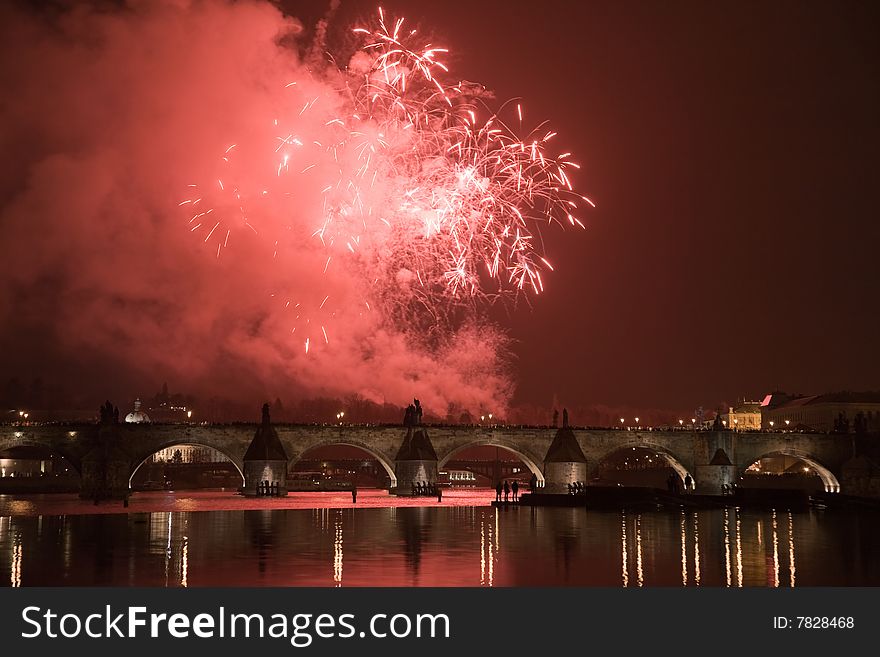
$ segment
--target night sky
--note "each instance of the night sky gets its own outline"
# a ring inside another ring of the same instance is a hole
[[[772,389],[809,393],[880,388],[880,348],[877,343],[880,239],[876,194],[880,186],[880,127],[880,8],[871,2],[383,2],[388,13],[398,12],[452,52],[447,61],[454,77],[484,83],[499,99],[521,98],[528,119],[547,120],[582,167],[575,184],[598,205],[584,215],[587,231],[545,231],[546,248],[556,266],[543,295],[509,312],[498,309],[495,317],[515,338],[515,404],[549,405],[555,396],[564,403],[682,411],[744,397],[759,398]],[[101,346],[58,338],[66,330],[48,310],[65,294],[64,272],[47,265],[60,253],[14,229],[3,238],[6,259],[25,242],[30,257],[17,256],[13,266],[37,272],[0,286],[0,371],[77,384],[85,376],[130,394],[153,392],[163,379],[161,358],[140,363],[129,355],[139,345],[121,329],[115,365],[97,361]],[[8,95],[0,136],[8,156],[2,166],[3,223],[14,226],[22,188],[39,175],[40,159],[13,159],[25,152],[21,135],[33,130],[40,145],[66,140],[62,105],[55,131],[33,127],[15,107],[18,81],[45,73],[28,58],[11,63],[4,49],[2,70]],[[373,3],[342,2],[331,23],[330,36],[373,12]],[[327,2],[280,2],[309,31],[327,9]],[[219,377],[206,371],[176,387],[198,387],[206,378],[235,385],[250,356],[264,358],[255,348]],[[254,390],[275,393],[270,369],[262,368]],[[2,30],[11,34],[19,14],[7,13]],[[66,255],[93,259],[96,253],[78,253],[75,242]],[[126,307],[125,288],[112,293]]]

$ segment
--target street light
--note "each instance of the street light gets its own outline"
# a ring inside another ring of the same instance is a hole
[[[188,419],[191,419],[192,415],[192,411],[188,409],[187,414]]]
[[[775,423],[776,422],[772,421],[773,420],[769,421],[769,425],[771,429],[771,431]]]
[[[678,420],[680,427],[683,427],[683,422],[685,422],[681,419]]]

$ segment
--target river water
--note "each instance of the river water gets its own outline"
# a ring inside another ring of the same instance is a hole
[[[121,503],[91,504],[69,495],[0,496],[0,585],[7,586],[497,586],[731,586],[880,586],[880,514],[875,512],[805,511],[734,509],[694,511],[605,512],[563,508],[491,508],[491,490],[446,492],[440,505],[435,499],[394,498],[381,491],[361,491],[354,506],[349,493],[295,493],[284,499],[248,500],[227,492],[137,493],[126,510]]]

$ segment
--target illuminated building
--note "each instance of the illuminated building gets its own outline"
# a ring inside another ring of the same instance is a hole
[[[821,432],[880,432],[880,392],[842,392],[808,396],[793,396],[776,392],[767,395],[761,403],[761,420],[763,429],[786,430],[784,429],[811,430]],[[864,422],[860,429],[859,422]]]
[[[727,423],[725,426],[729,429],[742,431],[749,430],[760,430],[762,425],[761,402],[744,400],[736,407],[729,407],[728,412],[720,414],[722,421]]]
[[[126,415],[125,420],[126,423],[150,423],[150,417],[145,412],[141,410],[141,401],[139,398],[134,401],[134,406],[132,411]]]

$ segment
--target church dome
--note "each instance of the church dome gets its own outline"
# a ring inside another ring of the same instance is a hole
[[[126,415],[125,420],[126,423],[146,423],[150,422],[150,418],[145,412],[141,410],[141,403],[140,399],[136,399],[134,403],[134,407],[132,411]]]

